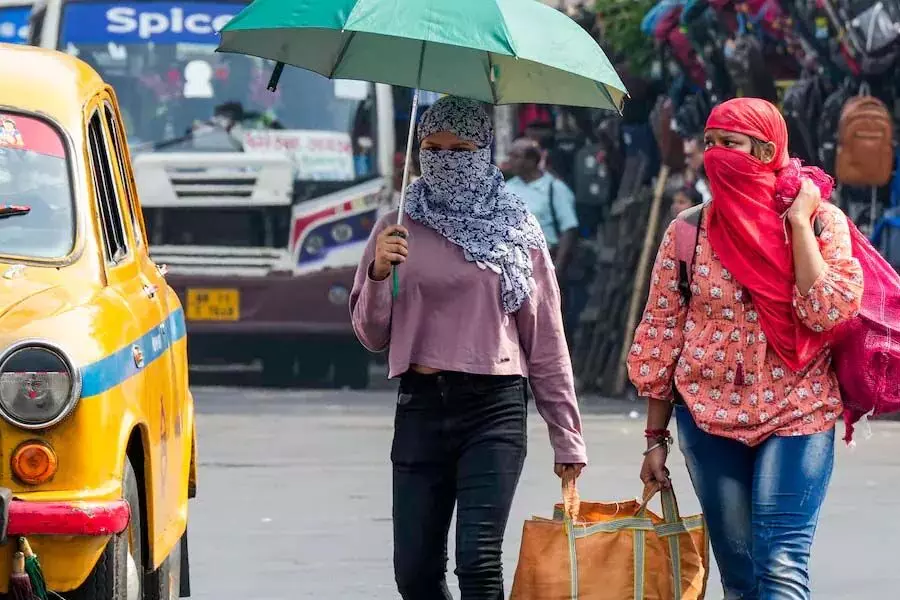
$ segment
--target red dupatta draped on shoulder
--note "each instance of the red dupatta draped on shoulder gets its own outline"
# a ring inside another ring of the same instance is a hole
[[[720,129],[740,133],[765,142],[771,142],[776,146],[775,158],[766,164],[749,154],[728,148],[716,147],[705,151],[704,164],[713,198],[709,211],[708,235],[712,248],[723,265],[750,294],[758,313],[761,327],[771,347],[793,371],[800,371],[820,353],[829,339],[828,334],[814,332],[801,322],[793,306],[794,274],[792,248],[783,217],[785,207],[777,198],[782,174],[799,165],[790,160],[788,153],[788,135],[785,121],[776,107],[765,100],[754,98],[738,98],[715,106],[706,124],[706,129]],[[819,169],[802,167],[803,175],[811,177],[821,187],[823,200],[831,194],[831,179]]]
[[[830,198],[834,181],[819,168],[801,166],[799,160],[787,157],[787,127],[776,107],[764,100],[742,97],[715,107],[705,127],[733,131],[776,144],[776,157],[771,163],[765,164],[750,155],[722,148],[707,150],[703,161],[713,194],[708,235],[712,246],[722,263],[753,296],[762,328],[772,348],[792,370],[802,370],[830,342],[845,409],[846,441],[851,440],[855,423],[865,414],[881,415],[900,411],[900,277],[852,222],[848,221],[854,257],[860,262],[864,283],[859,316],[848,321],[827,334],[811,331],[798,318],[793,308],[794,276],[792,248],[782,216],[799,191],[801,178],[809,178],[819,187],[823,201]]]

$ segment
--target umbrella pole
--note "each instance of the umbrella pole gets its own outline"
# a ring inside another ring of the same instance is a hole
[[[416,121],[420,92],[417,87],[414,92],[411,111],[407,142],[403,176],[398,210],[397,225],[402,225],[404,214],[406,197],[406,193],[409,177],[409,172]],[[399,278],[396,264],[392,271],[392,294],[395,299],[399,294]]]

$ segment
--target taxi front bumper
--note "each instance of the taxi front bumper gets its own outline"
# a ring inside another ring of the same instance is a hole
[[[130,516],[130,507],[124,499],[100,501],[56,501],[52,502],[24,501],[13,498],[10,490],[0,487],[0,502],[2,502],[2,523],[0,523],[0,543],[4,543],[10,537],[39,535],[44,536],[109,536],[121,533],[128,527]]]

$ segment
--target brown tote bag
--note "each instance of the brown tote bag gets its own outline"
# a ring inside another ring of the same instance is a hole
[[[642,504],[635,500],[613,503],[580,502],[574,482],[563,482],[563,503],[556,506],[553,520],[535,517],[525,522],[520,553],[510,600],[700,600],[704,598],[707,583],[709,546],[703,515],[681,518],[673,490],[645,489]],[[662,518],[648,509],[647,504],[658,492],[661,498],[663,511]]]

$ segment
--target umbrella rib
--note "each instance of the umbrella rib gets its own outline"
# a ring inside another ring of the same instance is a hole
[[[615,102],[610,93],[606,85],[602,83],[596,82],[594,83],[601,88],[610,103],[618,113],[621,118],[622,114],[623,116],[622,107]]]
[[[491,92],[493,103],[494,105],[498,104],[498,98],[493,78],[494,67],[492,59],[492,53],[488,51],[487,53],[488,61],[488,67],[487,76],[488,82]]]
[[[422,75],[424,67],[424,56],[427,42],[423,39],[421,42],[418,70],[416,82],[416,88],[421,89],[422,80]],[[415,115],[412,116],[415,118]]]
[[[335,74],[347,51],[350,44],[356,35],[356,31],[351,31],[345,42],[343,44],[329,74],[329,79],[333,79]]]

